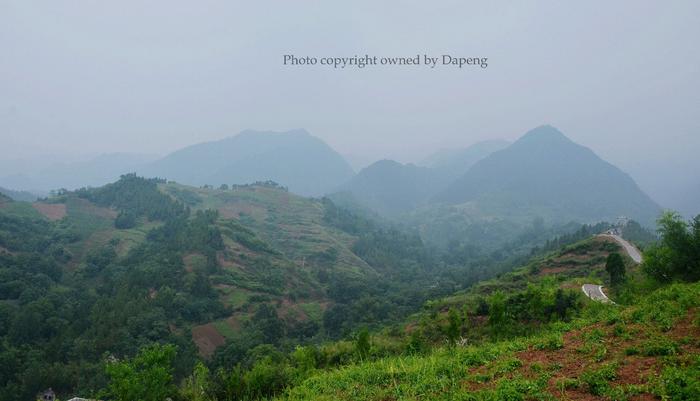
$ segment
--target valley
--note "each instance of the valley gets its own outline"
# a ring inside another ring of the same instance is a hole
[[[384,160],[365,169],[327,196],[305,197],[272,180],[192,185],[130,173],[107,185],[55,191],[49,196],[32,202],[2,197],[0,208],[0,357],[6,360],[4,400],[31,397],[37,388],[51,388],[59,394],[124,399],[123,387],[146,399],[156,383],[126,384],[167,362],[168,384],[160,390],[186,400],[195,389],[208,399],[449,399],[468,395],[469,399],[627,397],[684,393],[648,378],[674,372],[691,388],[693,368],[684,368],[696,354],[694,314],[699,302],[692,269],[669,263],[663,247],[676,247],[667,233],[681,234],[698,223],[662,213],[659,238],[646,224],[618,216],[628,214],[646,219],[660,209],[622,174],[550,127],[539,127],[514,143],[492,142],[437,156],[420,166]],[[289,141],[315,142],[304,131],[290,134],[247,133],[235,143],[266,142],[271,156],[294,148]],[[158,163],[173,166],[217,148],[219,144],[188,149]],[[566,170],[558,164],[558,158],[587,160],[593,166]],[[544,169],[560,169],[556,179],[542,180]],[[222,165],[224,152],[209,154],[210,162]],[[542,154],[573,153],[551,157],[541,166]],[[660,296],[658,316],[649,307]],[[575,179],[582,188],[572,188],[567,180]],[[282,149],[272,144],[285,135]],[[654,352],[656,339],[666,349]],[[114,369],[131,370],[121,377]],[[614,318],[613,328],[601,323]]]

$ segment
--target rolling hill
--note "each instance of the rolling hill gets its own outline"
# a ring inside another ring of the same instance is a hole
[[[396,217],[416,209],[427,204],[436,194],[444,190],[452,181],[466,172],[473,164],[492,153],[507,146],[507,141],[482,141],[464,149],[444,150],[437,153],[424,160],[420,165],[408,164],[403,164],[390,160],[384,160],[378,161],[363,169],[340,188],[340,192],[348,193],[354,201],[383,216],[390,217]],[[333,198],[342,198],[342,194],[334,194]]]
[[[155,359],[128,375],[140,378],[151,363],[170,363],[173,380],[185,395],[194,371],[207,381],[196,388],[216,399],[263,399],[278,396],[289,399],[380,399],[425,396],[448,399],[457,394],[479,399],[500,399],[524,392],[535,398],[548,397],[555,391],[572,397],[678,393],[678,389],[646,379],[647,372],[689,383],[697,369],[689,367],[698,351],[692,311],[700,304],[697,283],[652,288],[628,262],[628,283],[609,294],[619,305],[598,305],[582,296],[581,283],[607,284],[606,256],[620,247],[602,236],[577,242],[608,225],[589,227],[549,241],[527,253],[531,259],[512,273],[513,264],[526,258],[510,246],[486,255],[464,246],[441,253],[425,245],[416,234],[380,224],[340,208],[327,199],[302,198],[271,182],[217,189],[192,187],[130,174],[102,187],[63,192],[37,203],[17,202],[0,195],[0,356],[5,390],[24,400],[40,388],[53,387],[57,393],[95,395],[105,386],[112,364],[130,364],[145,353],[175,347],[171,360]]]
[[[157,341],[179,345],[177,363],[187,366],[200,357],[220,366],[244,362],[250,352],[260,345],[284,348],[292,344],[313,343],[343,337],[361,325],[377,326],[415,311],[427,298],[448,293],[484,275],[457,274],[468,266],[446,266],[415,234],[385,226],[337,207],[328,199],[303,198],[272,182],[217,189],[191,187],[159,179],[145,179],[131,173],[106,186],[63,192],[38,202],[18,202],[0,194],[0,356],[14,355],[4,371],[4,391],[10,389],[23,400],[40,388],[53,387],[60,395],[80,390],[91,394],[103,385],[105,352],[118,358],[133,356],[142,345]],[[24,381],[39,360],[55,369],[31,382]],[[58,352],[52,344],[63,344]]]
[[[347,183],[341,187],[341,192],[347,192],[360,204],[383,216],[394,217],[423,205],[438,191],[444,188],[447,183],[445,179],[439,175],[436,170],[411,164],[403,164],[390,160],[381,160],[363,169]]]

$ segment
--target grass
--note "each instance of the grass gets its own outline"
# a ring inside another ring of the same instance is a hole
[[[235,289],[229,293],[228,298],[228,302],[231,307],[235,309],[240,308],[248,302],[249,296],[249,292],[244,290],[239,289]]]
[[[8,202],[0,204],[0,208],[3,212],[14,216],[35,219],[45,219],[43,215],[34,208],[31,203],[27,202]]]
[[[235,337],[236,333],[234,329],[230,326],[226,320],[219,320],[212,323],[213,325],[216,329],[222,336],[227,338],[231,338]]]
[[[298,305],[310,319],[316,321],[320,321],[323,315],[323,309],[321,305],[317,302],[313,302],[309,303],[302,303]]]
[[[440,400],[455,399],[451,396],[465,387],[471,368],[481,366],[504,355],[510,355],[523,347],[515,343],[508,344],[494,344],[488,347],[472,347],[453,349],[443,348],[426,357],[410,356],[388,358],[353,366],[326,374],[309,378],[300,386],[293,388],[282,399],[299,400],[305,399],[326,400],[342,399],[355,400],[406,399],[429,399]],[[524,381],[516,383],[500,383],[500,392],[511,392],[516,387],[529,387]]]
[[[496,342],[486,341],[465,347],[433,347],[427,354],[382,356],[363,362],[356,361],[336,370],[318,371],[290,386],[278,400],[513,400],[600,397],[606,399],[625,400],[636,395],[646,394],[672,400],[694,400],[700,392],[700,342],[695,340],[700,332],[700,321],[694,317],[700,306],[700,283],[690,284],[675,284],[660,288],[638,298],[634,305],[608,305],[589,302],[581,316],[569,323],[548,325],[540,334],[528,338],[518,337]],[[623,375],[624,366],[633,366],[640,358],[654,358],[647,368],[656,373],[637,372],[630,383],[629,371]],[[382,341],[374,338],[375,345]],[[522,359],[529,355],[533,360]]]

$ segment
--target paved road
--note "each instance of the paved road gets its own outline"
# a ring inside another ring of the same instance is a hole
[[[635,246],[618,235],[608,234],[599,234],[599,236],[612,238],[619,244],[620,244],[630,257],[635,263],[641,263],[642,259],[641,253]],[[602,292],[602,286],[593,284],[584,284],[582,287],[582,291],[591,299],[602,302],[613,302]]]
[[[602,286],[593,284],[584,284],[582,287],[583,292],[590,298],[594,300],[607,303],[608,302],[613,302],[602,292]]]
[[[621,237],[617,235],[605,234],[601,234],[599,236],[612,238],[622,246],[635,263],[641,263],[642,259],[642,255],[640,251],[632,244]]]

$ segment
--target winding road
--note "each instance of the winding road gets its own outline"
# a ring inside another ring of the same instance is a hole
[[[638,264],[642,262],[642,255],[640,251],[632,244],[621,237],[617,235],[611,234],[599,234],[599,236],[604,237],[612,238],[613,239],[624,248],[627,253],[634,262]]]
[[[589,284],[584,284],[582,287],[582,291],[590,298],[593,300],[603,302],[605,303],[610,302],[614,303],[606,296],[602,290],[603,287],[601,285]]]
[[[601,234],[597,236],[610,238],[616,241],[626,252],[633,261],[638,264],[642,262],[642,255],[638,248],[618,235],[607,233]],[[602,290],[603,286],[594,284],[584,284],[581,289],[587,296],[593,300],[606,303],[615,303],[609,299]]]

